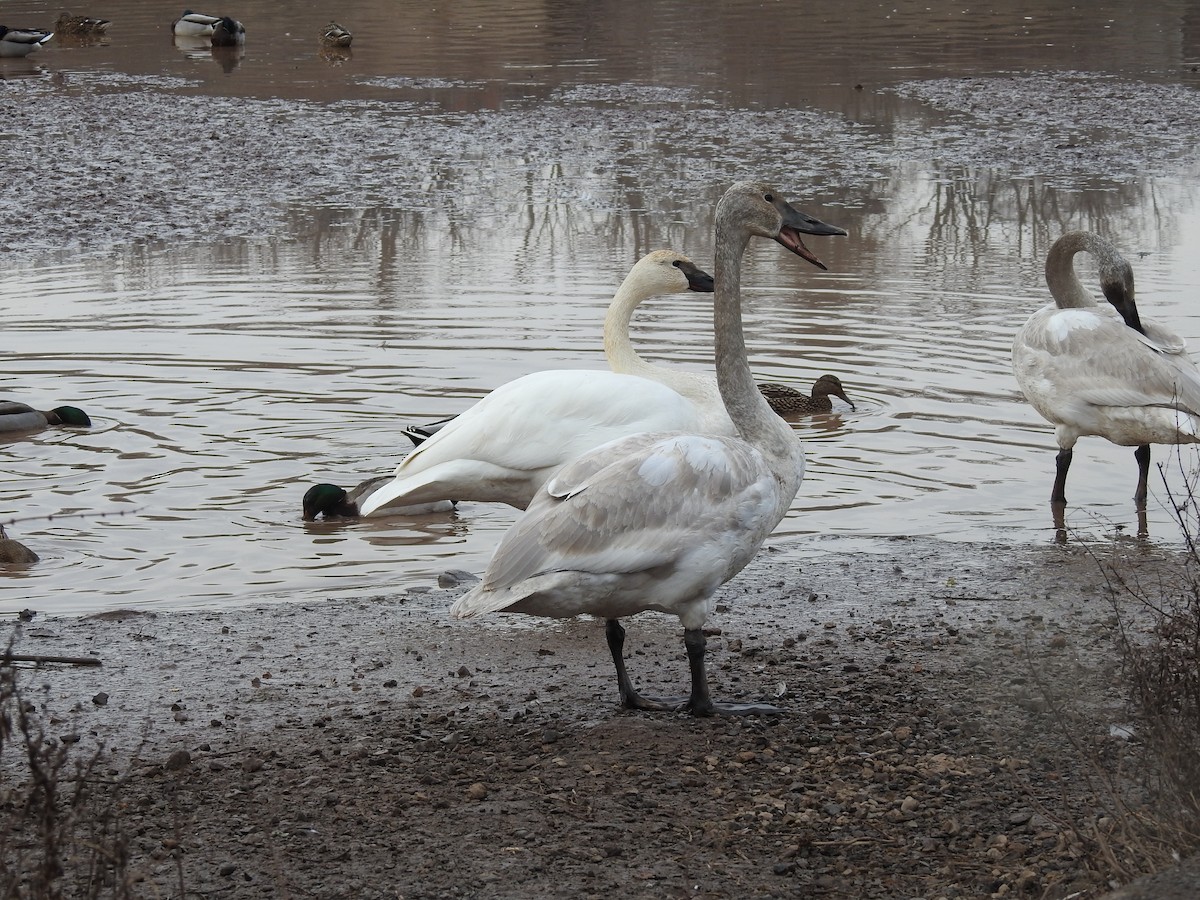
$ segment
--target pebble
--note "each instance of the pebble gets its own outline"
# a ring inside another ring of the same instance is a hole
[[[165,768],[169,771],[179,771],[188,767],[191,763],[191,754],[186,749],[177,750],[170,754],[165,764]]]

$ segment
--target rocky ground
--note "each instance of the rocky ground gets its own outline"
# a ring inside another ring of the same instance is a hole
[[[549,897],[632,896],[909,898],[1019,896],[1058,898],[1098,897],[1114,886],[1132,849],[1106,777],[1134,760],[1140,744],[1122,737],[1123,705],[1111,627],[1115,609],[1137,610],[1136,600],[1110,583],[1110,566],[1161,591],[1179,576],[1178,561],[1148,545],[1120,541],[1097,555],[1080,545],[1031,549],[898,539],[868,552],[838,553],[838,541],[825,542],[802,570],[765,552],[722,593],[708,646],[714,694],[776,701],[780,716],[702,719],[621,711],[599,623],[498,617],[483,623],[450,622],[444,612],[459,588],[414,587],[396,596],[313,605],[160,615],[119,612],[89,618],[5,623],[17,652],[100,657],[100,668],[50,666],[22,672],[23,690],[53,737],[70,740],[77,759],[102,751],[90,785],[95,808],[108,811],[110,831],[129,843],[127,875],[136,897]],[[633,678],[648,691],[684,689],[686,668],[677,622],[650,613],[629,621],[626,651]],[[1,843],[10,866],[31,865],[29,831]],[[10,744],[0,762],[19,764]]]

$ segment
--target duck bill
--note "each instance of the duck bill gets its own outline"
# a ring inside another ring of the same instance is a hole
[[[801,234],[824,236],[847,235],[846,230],[823,222],[796,209],[785,201],[779,200],[777,205],[784,217],[784,221],[775,240],[787,249],[821,269],[826,270],[826,265],[804,244]]]

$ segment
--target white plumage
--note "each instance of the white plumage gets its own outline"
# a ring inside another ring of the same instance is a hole
[[[499,387],[435,432],[398,465],[392,480],[360,502],[361,514],[439,500],[503,502],[523,510],[548,477],[566,462],[611,439],[646,431],[679,430],[734,430],[709,377],[653,366],[638,357],[630,344],[628,330],[632,310],[655,295],[692,290],[711,291],[711,279],[683,255],[672,251],[655,251],[634,265],[611,302],[605,325],[605,348],[612,370],[550,370],[527,375]]]
[[[1200,372],[1186,352],[1183,340],[1166,328],[1141,317],[1136,305],[1132,269],[1111,243],[1093,233],[1077,231],[1065,234],[1053,244],[1046,260],[1046,280],[1055,303],[1034,313],[1018,331],[1013,344],[1013,370],[1024,396],[1041,415],[1055,426],[1059,451],[1051,499],[1054,504],[1066,504],[1065,483],[1075,444],[1081,436],[1096,435],[1122,446],[1135,446],[1139,475],[1134,501],[1145,506],[1151,443],[1175,444],[1198,441],[1200,433]],[[1080,251],[1093,254],[1098,264],[1102,292],[1120,316],[1100,307],[1075,274],[1072,258]]]
[[[715,323],[717,379],[724,404],[737,430],[736,437],[697,433],[641,434],[611,442],[562,467],[500,542],[481,583],[454,603],[451,614],[462,619],[500,610],[555,617],[589,614],[608,619],[607,634],[623,705],[641,709],[687,708],[694,714],[771,711],[769,707],[712,703],[705,674],[703,625],[712,610],[714,592],[748,563],[788,509],[803,477],[803,449],[789,426],[775,414],[755,386],[746,355],[740,312],[740,261],[751,235],[768,237],[823,268],[799,235],[846,233],[798,212],[766,185],[745,182],[732,186],[716,209]],[[637,694],[625,670],[622,651],[624,631],[617,619],[648,609],[678,615],[683,625],[692,683],[690,696],[680,701],[652,701]]]

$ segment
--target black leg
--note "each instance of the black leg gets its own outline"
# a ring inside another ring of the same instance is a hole
[[[706,649],[706,639],[701,629],[684,629],[684,642],[688,659],[691,678],[691,692],[687,706],[691,714],[699,716],[709,716],[713,714],[714,708],[707,683],[705,663]]]
[[[1139,473],[1139,478],[1134,498],[1136,506],[1140,509],[1145,509],[1148,491],[1148,477],[1151,454],[1151,450],[1149,444],[1144,444],[1137,447],[1134,454],[1138,465]]]
[[[763,715],[778,714],[782,712],[779,708],[766,704],[749,704],[726,702],[714,702],[710,697],[705,667],[706,639],[701,629],[685,629],[684,638],[692,681],[691,694],[687,703],[687,709],[695,716],[710,716],[714,714],[739,715]]]
[[[685,702],[684,698],[657,700],[643,697],[635,690],[629,677],[623,659],[623,650],[625,631],[618,620],[609,618],[606,622],[606,637],[617,675],[619,692],[622,706],[628,709],[635,709],[647,711],[674,711],[680,709]]]
[[[1073,456],[1073,449],[1061,449],[1056,458],[1056,475],[1052,491],[1051,504],[1066,504],[1065,487],[1067,475]]]

